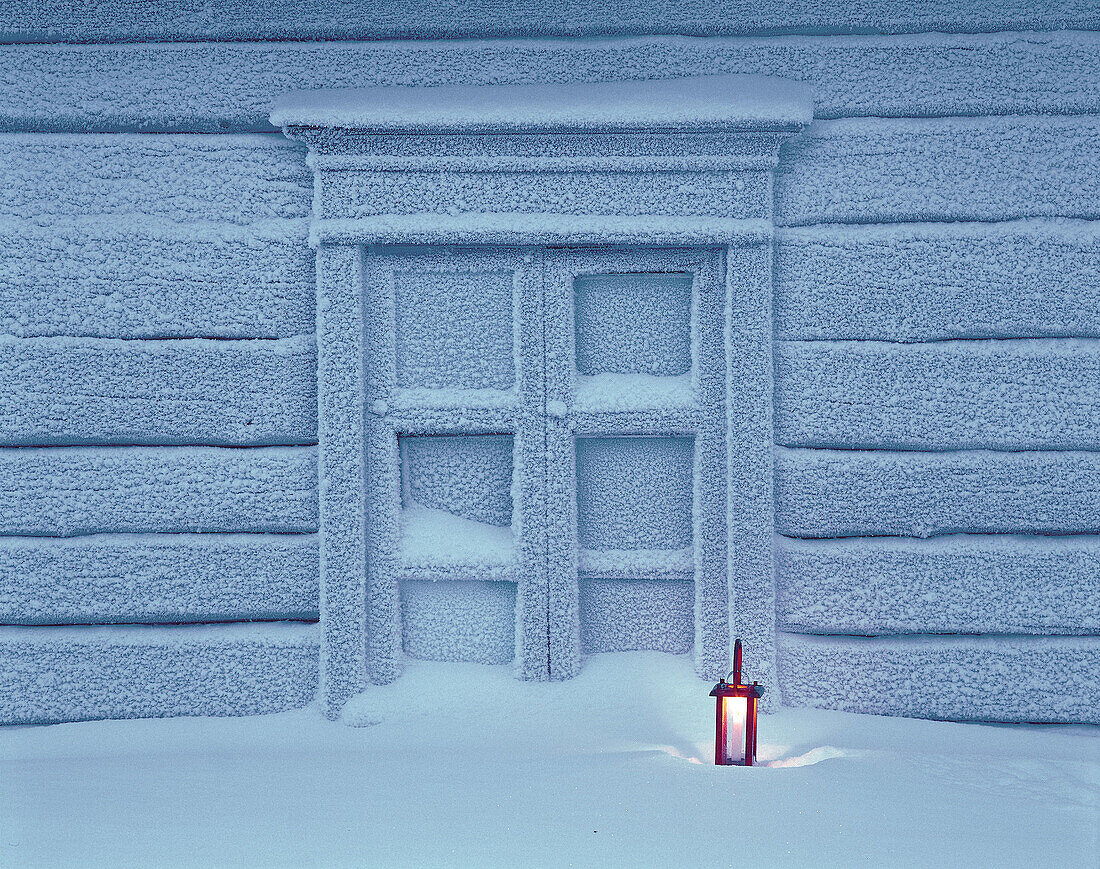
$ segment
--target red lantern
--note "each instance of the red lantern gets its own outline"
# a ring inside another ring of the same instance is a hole
[[[755,762],[757,743],[757,713],[758,701],[765,689],[755,682],[751,685],[741,684],[742,640],[736,639],[734,650],[734,668],[729,675],[733,677],[733,681],[720,680],[710,693],[716,700],[716,719],[715,764],[751,766]]]

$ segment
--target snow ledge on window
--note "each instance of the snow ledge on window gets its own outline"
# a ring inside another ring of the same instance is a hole
[[[676,79],[528,85],[452,85],[433,87],[374,87],[358,89],[319,89],[290,92],[279,99],[271,116],[273,125],[368,129],[375,131],[416,133],[553,130],[563,132],[691,131],[738,130],[795,130],[809,124],[814,114],[808,86],[779,78],[753,75],[727,75]]]

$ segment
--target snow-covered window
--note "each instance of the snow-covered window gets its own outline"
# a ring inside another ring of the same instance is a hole
[[[370,352],[368,368],[393,385],[380,407],[369,404],[369,425],[398,448],[379,455],[370,501],[375,525],[399,527],[399,536],[377,536],[368,563],[380,577],[391,563],[401,602],[402,647],[407,654],[438,659],[501,663],[528,645],[544,645],[555,635],[573,646],[579,625],[581,648],[590,651],[649,649],[684,652],[694,645],[695,516],[711,508],[696,502],[695,436],[716,423],[699,402],[700,366],[720,380],[723,358],[702,358],[698,329],[721,330],[721,291],[716,285],[718,251],[703,249],[570,250],[545,248],[378,248],[371,258],[367,317],[376,321],[375,333],[394,337]],[[516,583],[562,587],[559,604],[534,601],[535,615],[517,609]],[[532,663],[537,669],[575,666],[574,657]],[[699,473],[721,475],[701,458]],[[709,304],[710,316],[692,316],[701,303]]]
[[[770,251],[772,174],[781,142],[813,116],[803,88],[777,80],[737,76],[685,81],[306,92],[284,98],[272,119],[310,147],[316,190],[310,240],[318,247],[318,350],[322,582],[322,688],[330,714],[365,681],[396,678],[403,655],[489,662],[511,661],[523,678],[563,678],[576,673],[586,652],[636,648],[683,652],[693,648],[699,673],[718,676],[728,669],[731,626],[766,657],[775,639],[772,568]]]

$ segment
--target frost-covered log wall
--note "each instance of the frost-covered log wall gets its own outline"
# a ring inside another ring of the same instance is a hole
[[[629,78],[669,78],[730,73],[766,74],[812,83],[817,118],[921,118],[1002,115],[1074,115],[1100,112],[1100,95],[1094,85],[1100,72],[1100,33],[1056,32],[972,32],[877,36],[798,36],[692,39],[665,36],[615,39],[341,43],[337,42],[216,42],[6,46],[0,89],[0,121],[7,130],[103,132],[270,132],[268,117],[276,96],[297,88],[589,81]],[[1095,20],[1098,16],[1091,0],[1079,0]],[[783,2],[783,15],[792,14],[792,4]]]
[[[295,88],[458,82],[559,81],[758,72],[812,82],[818,121],[784,152],[776,187],[775,278],[779,676],[787,701],[875,712],[1016,720],[1098,720],[1100,499],[1095,381],[1100,333],[1100,41],[1095,4],[801,4],[707,4],[654,14],[649,3],[592,4],[591,15],[529,23],[555,7],[438,5],[421,17],[362,16],[350,1],[320,4],[314,18],[288,5],[239,2],[156,17],[147,3],[121,4],[109,30],[68,3],[70,19],[44,17],[34,3],[6,8],[4,40],[34,44],[4,45],[0,94],[0,406],[0,623],[0,704],[0,721],[40,721],[109,716],[260,711],[308,702],[316,674],[316,629],[307,624],[178,626],[174,623],[317,618],[316,426],[313,258],[305,241],[313,185],[301,151],[266,124],[274,97]],[[583,34],[663,32],[709,36],[431,42],[216,42],[277,36],[308,40],[437,35]],[[142,622],[142,627],[51,627]]]
[[[1,41],[110,41],[236,39],[361,39],[505,36],[596,36],[611,33],[683,33],[697,35],[771,33],[814,33],[1029,30],[1100,27],[1100,13],[1086,0],[1048,0],[1040,5],[1023,0],[920,0],[879,0],[872,7],[860,0],[809,0],[794,6],[779,0],[682,0],[674,5],[656,4],[648,0],[572,0],[568,3],[539,3],[528,0],[419,0],[395,4],[349,0],[320,0],[306,9],[293,0],[226,0],[214,5],[196,0],[117,0],[109,17],[78,3],[45,4],[3,0]]]
[[[317,682],[318,615],[316,349],[313,336],[312,257],[305,242],[310,183],[298,151],[276,136],[47,135],[20,133],[0,136],[0,158],[9,178],[0,197],[0,620],[0,722],[38,722],[132,715],[235,714],[273,711],[310,702]]]
[[[1097,359],[1100,332],[1097,227],[1100,169],[1094,148],[1100,122],[1094,114],[1064,117],[859,118],[821,121],[788,148],[775,187],[780,222],[775,263],[777,615],[780,679],[787,702],[861,711],[965,719],[1097,722],[1100,705],[1100,571],[1093,560],[1100,520]]]

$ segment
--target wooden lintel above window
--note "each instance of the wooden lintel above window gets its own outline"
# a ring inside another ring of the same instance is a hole
[[[271,117],[290,137],[308,143],[317,185],[311,235],[312,243],[534,243],[713,244],[759,243],[768,237],[772,207],[770,181],[782,142],[813,119],[807,88],[794,82],[757,76],[718,76],[692,79],[540,85],[405,87],[303,91],[285,95]]]

